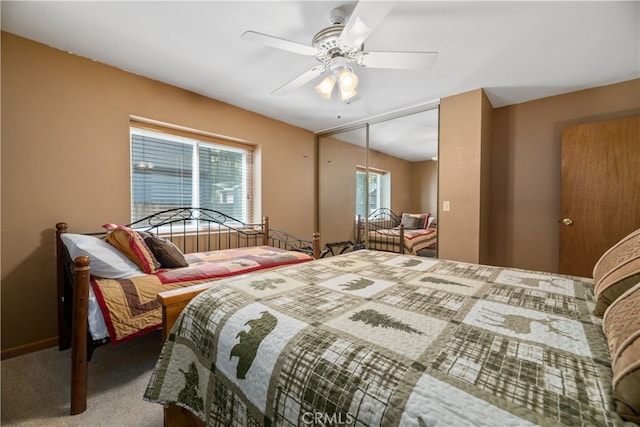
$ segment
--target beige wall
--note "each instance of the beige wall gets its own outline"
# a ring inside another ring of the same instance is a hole
[[[129,115],[135,115],[222,135],[243,139],[257,145],[262,179],[258,184],[262,194],[259,214],[270,216],[271,225],[310,238],[315,228],[315,182],[316,168],[315,139],[312,133],[232,106],[2,32],[2,131],[1,173],[2,183],[1,265],[2,350],[38,341],[45,346],[57,335],[55,270],[54,225],[60,221],[69,222],[71,232],[97,231],[104,222],[128,223],[129,219],[130,189],[129,176]]]
[[[489,211],[490,195],[487,190],[490,179],[490,123],[488,118],[492,112],[482,88],[472,91],[441,99],[440,109],[439,157],[438,256],[442,258],[467,262],[486,262],[488,247],[483,241],[489,233],[487,215]],[[449,202],[450,210],[444,212],[443,207],[444,202]]]
[[[261,183],[261,213],[270,215],[272,225],[305,236],[314,232],[316,158],[312,133],[179,89],[38,44],[6,33],[2,33],[2,136],[1,161],[2,201],[1,247],[2,349],[38,342],[49,345],[56,334],[54,223],[67,220],[73,232],[93,231],[105,222],[127,222],[129,214],[128,119],[131,114],[246,140],[259,146]],[[491,233],[471,243],[478,258],[489,244],[490,264],[557,271],[560,150],[560,133],[565,126],[640,113],[640,79],[628,82],[586,90],[492,110],[488,126],[486,98],[480,89],[460,97],[464,120],[441,109],[441,121],[449,120],[448,136],[470,140],[472,152],[466,152],[463,146],[440,144],[440,200],[451,199],[453,212],[469,203],[474,216],[473,233],[483,230],[482,222],[489,213]],[[490,208],[479,201],[487,174],[477,154],[488,146],[476,144],[485,137],[489,127],[491,135],[490,180]],[[448,241],[466,247],[465,218],[459,221],[460,237]],[[467,197],[460,183],[468,168],[474,169],[467,180],[474,193]],[[393,210],[414,210],[416,205],[393,201]],[[452,185],[458,187],[456,198],[446,196]],[[440,236],[448,236],[452,229],[440,230]],[[448,157],[453,163],[442,163]]]
[[[365,149],[356,145],[346,143],[334,137],[321,137],[319,143],[320,160],[319,175],[319,193],[320,197],[319,208],[319,228],[322,248],[328,242],[355,240],[355,216],[356,182],[355,175],[357,166],[365,165]]]
[[[319,147],[320,157],[319,177],[320,187],[319,191],[320,197],[319,208],[321,242],[322,246],[328,242],[355,240],[355,214],[356,182],[355,175],[357,166],[364,167],[366,163],[364,148],[339,140],[338,137],[320,137]],[[369,167],[376,169],[391,172],[391,209],[395,212],[409,212],[412,208],[413,185],[420,184],[414,181],[412,173],[412,163],[386,154],[370,150],[369,161]]]
[[[493,168],[492,163],[492,122],[493,108],[485,92],[483,90],[481,102],[481,140],[480,153],[481,157],[480,174],[480,212],[479,231],[480,235],[479,248],[479,264],[490,264],[491,226],[491,216],[492,194],[491,188],[492,182],[492,172]]]
[[[438,204],[437,200],[438,190],[438,162],[429,160],[427,161],[415,162],[411,164],[411,206],[410,211],[414,213],[425,212],[431,213],[434,217],[437,216],[437,208]]]
[[[411,162],[379,152],[374,150],[370,150],[369,163],[370,167],[389,172],[391,177],[391,198],[390,202],[392,211],[397,213],[410,212],[412,207],[412,189],[415,183],[411,180]]]
[[[561,95],[495,109],[493,113],[492,149],[491,264],[524,268],[554,272],[558,272],[559,241],[560,176],[561,131],[564,127],[575,124],[593,122],[612,118],[629,116],[640,112],[640,79]]]
[[[566,126],[633,115],[640,113],[640,80],[634,80],[570,93],[505,107],[493,109],[481,89],[441,99],[440,111],[439,188],[439,256],[444,258],[553,272],[558,272],[559,237],[560,173],[561,130]],[[442,203],[445,199],[451,201],[451,212],[442,213]]]

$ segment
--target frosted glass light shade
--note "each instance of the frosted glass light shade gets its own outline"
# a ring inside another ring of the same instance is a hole
[[[338,75],[341,90],[349,92],[355,90],[358,84],[358,79],[357,75],[352,72],[349,69],[345,68],[340,71]]]
[[[357,95],[357,93],[354,89],[350,90],[343,90],[341,87],[340,92],[340,98],[343,102],[347,101]]]
[[[335,85],[336,81],[333,76],[328,76],[318,85],[315,88],[316,92],[321,96],[326,99],[331,99],[331,94]]]

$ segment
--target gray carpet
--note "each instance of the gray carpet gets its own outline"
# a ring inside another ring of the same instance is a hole
[[[161,348],[161,335],[158,331],[115,345],[106,345],[96,349],[89,365],[88,384],[88,407],[84,413],[70,416],[70,368],[71,350],[59,351],[56,347],[1,361],[1,414],[0,421],[1,425],[28,426],[137,426],[160,427],[164,424],[162,406],[144,401],[142,397],[154,365]]]

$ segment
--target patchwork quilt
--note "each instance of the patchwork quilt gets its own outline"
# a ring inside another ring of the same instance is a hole
[[[593,282],[589,279],[531,271],[493,267],[375,251],[363,250],[275,270],[226,280],[196,297],[183,311],[164,346],[144,396],[147,401],[183,406],[211,426],[259,426],[348,425],[371,426],[527,426],[531,425],[608,426],[622,425],[611,398],[611,366],[601,323],[593,315]]]
[[[161,307],[157,300],[158,293],[173,289],[211,281],[211,280],[266,269],[313,260],[313,257],[303,253],[267,246],[258,246],[197,253],[185,254],[189,267],[162,270],[157,273],[122,279],[113,279],[91,278],[91,284],[105,321],[111,342],[116,343],[161,327],[162,319]]]
[[[432,228],[427,228],[423,229],[404,229],[404,253],[414,255],[419,251],[427,248],[436,242],[437,236],[437,230]],[[391,228],[389,229],[380,229],[373,231],[369,231],[369,248],[400,253],[400,232],[399,228]]]

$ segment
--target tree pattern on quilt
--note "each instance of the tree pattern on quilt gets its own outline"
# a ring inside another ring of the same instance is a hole
[[[372,309],[366,309],[353,314],[349,319],[355,321],[361,321],[373,327],[377,327],[390,328],[416,334],[422,335],[422,333],[414,328],[388,315]]]
[[[250,281],[249,285],[254,289],[263,291],[269,289],[276,289],[278,288],[277,284],[284,283],[286,279],[280,278],[264,278],[266,279]]]
[[[421,280],[419,281],[421,282],[428,283],[445,285],[456,286],[471,288],[471,286],[464,284],[459,283],[452,281],[439,278],[430,276],[419,279]]]
[[[401,267],[413,267],[422,264],[422,262],[421,260],[417,260],[412,258],[413,259],[408,259],[400,264]]]
[[[338,260],[336,261],[332,261],[331,264],[336,266],[339,267],[345,268],[355,265],[355,261],[351,260]]]

